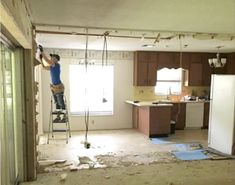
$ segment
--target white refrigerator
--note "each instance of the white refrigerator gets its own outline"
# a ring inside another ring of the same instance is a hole
[[[209,119],[208,145],[211,148],[223,153],[233,155],[235,154],[235,75],[212,75],[211,82],[210,108]]]

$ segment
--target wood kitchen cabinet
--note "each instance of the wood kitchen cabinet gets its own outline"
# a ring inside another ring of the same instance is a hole
[[[139,119],[138,120],[138,127],[139,131],[143,133],[149,137],[164,136],[168,136],[166,135],[170,134],[170,128],[171,110],[171,106],[161,106],[157,107],[139,107],[138,110]]]
[[[155,86],[157,77],[157,54],[154,52],[149,52],[139,51],[134,53],[134,85],[139,86]]]
[[[175,53],[173,52],[158,52],[158,69],[161,69],[166,67],[167,68],[178,68],[179,66],[179,64],[175,62],[178,62],[176,61],[175,60]]]
[[[173,106],[171,112],[171,120],[175,121],[176,123],[175,128],[178,130],[183,130],[185,128],[186,114],[186,103],[173,103]]]
[[[137,129],[139,124],[139,108],[137,106],[133,106],[132,111],[132,116],[133,128]]]
[[[209,58],[213,58],[214,54],[210,53],[203,53],[202,56],[203,71],[202,78],[202,85],[205,86],[210,86],[211,80],[212,69],[209,64],[208,61]]]
[[[227,57],[226,70],[226,74],[235,74],[235,53],[229,53],[228,55],[227,53]]]
[[[183,52],[182,55],[182,60],[180,63],[180,52],[175,52],[174,55],[174,61],[177,66],[177,68],[182,67],[184,69],[189,69],[190,53],[186,52]]]
[[[209,113],[210,103],[209,102],[205,102],[204,104],[204,108],[203,123],[203,128],[206,129],[208,128],[209,122]]]
[[[202,80],[203,82],[202,77],[203,71],[202,56],[198,53],[191,53],[189,65],[189,78],[188,85],[191,86],[201,86],[202,84]]]
[[[211,81],[211,74],[235,74],[235,53],[224,54],[220,54],[220,57],[224,57],[228,59],[225,67],[217,68],[213,68],[209,66],[208,61],[209,58],[215,58],[217,53],[202,53],[182,52],[182,61],[180,65],[180,52],[156,52],[140,51],[136,51],[134,57],[135,55],[134,64],[134,85],[139,86],[155,86],[157,77],[157,70],[161,69],[165,67],[170,68],[177,68],[181,67],[188,70],[188,86],[209,86]]]

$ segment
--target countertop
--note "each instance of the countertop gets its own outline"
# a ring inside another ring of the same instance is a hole
[[[161,102],[158,102],[154,103],[152,103],[156,101],[141,101],[137,103],[134,103],[134,101],[128,100],[126,100],[126,103],[141,107],[154,107],[169,106],[173,106],[173,104],[169,102],[170,103],[166,102],[168,103]]]
[[[139,107],[142,106],[148,106],[152,107],[161,106],[173,106],[173,103],[204,103],[211,102],[207,100],[191,101],[173,101],[167,100],[151,101],[142,101],[136,102],[132,100],[126,100],[125,102],[132,105],[139,106]]]

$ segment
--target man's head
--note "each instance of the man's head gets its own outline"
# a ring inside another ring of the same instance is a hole
[[[51,58],[51,60],[53,60],[56,64],[59,60],[60,62],[60,56],[56,54],[50,54]]]

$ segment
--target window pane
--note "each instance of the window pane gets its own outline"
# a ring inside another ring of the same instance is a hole
[[[181,68],[177,69],[172,69],[164,68],[162,69],[157,71],[157,82],[155,88],[155,94],[164,95],[170,95],[172,94],[177,95],[181,93],[182,81],[182,70]]]
[[[168,95],[172,94],[177,95],[181,93],[181,82],[157,82],[157,85],[155,87],[155,93],[157,94]]]
[[[84,65],[76,65],[72,64],[74,65],[70,65],[70,109],[71,113],[79,113],[84,112],[86,106],[90,106],[89,107],[90,112],[98,112],[99,115],[102,112],[110,114],[113,112],[113,66],[104,66],[96,65],[88,66],[86,73]]]
[[[157,71],[157,80],[167,80],[171,81],[172,79],[172,81],[176,80],[180,81],[181,79],[182,74],[182,70],[181,68],[177,69],[172,69],[164,68],[162,69]]]

